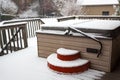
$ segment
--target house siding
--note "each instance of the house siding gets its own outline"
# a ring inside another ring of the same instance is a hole
[[[109,11],[109,15],[114,15],[115,11],[115,8],[114,10],[113,5],[101,5],[103,6],[99,5],[94,6],[90,5],[92,6],[84,6],[83,10],[84,8],[84,14],[89,15],[102,15],[102,12],[105,11]]]

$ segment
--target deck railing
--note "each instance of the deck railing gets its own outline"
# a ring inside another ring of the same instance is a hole
[[[36,30],[39,30],[41,28],[40,25],[43,24],[43,23],[40,18],[32,18],[30,19],[20,19],[5,21],[1,22],[2,26],[0,26],[0,56],[10,53],[14,51],[16,51],[27,47],[28,46],[27,39],[27,38],[34,37],[35,37],[36,33],[35,35]]]
[[[57,19],[58,21],[59,22],[73,19],[95,19],[108,20],[120,20],[120,16],[106,16],[94,15],[95,16],[91,15],[79,15],[77,16],[71,16],[61,17]]]
[[[22,22],[26,22],[27,24],[27,34],[28,38],[33,37],[35,37],[36,33],[35,35],[35,31],[40,29],[41,28],[40,25],[43,24],[42,20],[39,18],[33,18],[29,19],[20,19],[8,21],[4,21],[3,24],[15,23]]]
[[[76,16],[76,18],[83,19],[96,19],[109,20],[120,20],[120,16],[104,16],[100,15],[102,16],[98,15],[93,15],[95,16],[91,15],[84,15],[86,16],[79,15],[81,16]]]
[[[28,45],[27,41],[26,24],[27,23],[23,22],[21,23],[8,24],[2,25],[0,27],[0,56],[10,53],[14,51],[16,51],[27,47]]]

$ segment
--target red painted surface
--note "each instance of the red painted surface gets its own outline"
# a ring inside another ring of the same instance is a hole
[[[83,65],[79,66],[75,67],[77,66],[73,67],[62,67],[53,65],[48,62],[48,67],[53,70],[60,72],[67,73],[74,73],[83,72],[87,70],[88,70],[89,66],[90,66],[90,62],[87,63]]]
[[[57,54],[57,58],[64,61],[69,61],[74,60],[80,58],[80,53],[77,53],[73,55],[62,55],[58,53]]]

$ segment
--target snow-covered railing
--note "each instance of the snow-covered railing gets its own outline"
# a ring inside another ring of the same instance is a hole
[[[91,15],[79,15],[75,16],[69,16],[57,18],[58,22],[64,21],[72,19],[95,19],[108,20],[120,20],[120,16],[108,16],[94,15],[95,16]]]
[[[77,17],[75,16],[65,16],[67,17],[63,17],[57,18],[58,22],[64,21],[72,19],[75,19]]]
[[[85,16],[81,15],[80,16],[76,16],[76,18],[81,19],[96,19],[109,20],[120,20],[120,16],[108,16],[96,15],[83,15]]]
[[[31,37],[35,37],[36,33],[35,35],[35,31],[40,29],[40,25],[43,23],[41,19],[39,18],[31,18],[29,19],[18,19],[14,20],[4,21],[3,24],[17,23],[20,22],[26,22],[27,24],[27,34],[29,38]]]
[[[0,56],[10,53],[13,53],[11,52],[16,51],[27,47],[28,46],[27,39],[27,35],[26,30],[27,32],[26,27],[26,22],[22,22],[20,23],[14,23],[10,24],[0,25]]]

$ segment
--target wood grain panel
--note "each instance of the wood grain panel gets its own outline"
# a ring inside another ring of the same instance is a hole
[[[81,54],[81,56],[82,58],[90,60],[91,64],[91,68],[94,68],[95,69],[104,71],[109,72],[111,71],[111,67],[115,64],[116,60],[117,57],[118,59],[118,52],[120,52],[120,50],[117,48],[120,48],[120,45],[117,43],[120,43],[120,38],[117,39],[117,38],[113,40],[114,39],[98,39],[102,42],[103,46],[102,55],[101,54],[99,58],[95,57],[97,56],[97,54],[91,53],[86,52],[86,48],[92,48],[99,49],[100,47],[100,45],[96,42],[88,38],[82,37],[65,36],[58,35],[42,34],[38,33],[37,35],[38,51],[38,56],[41,57],[46,57],[53,53],[55,53],[58,48],[63,47],[65,48],[79,50]],[[112,57],[113,59],[110,58]],[[111,63],[112,61],[112,65]]]

